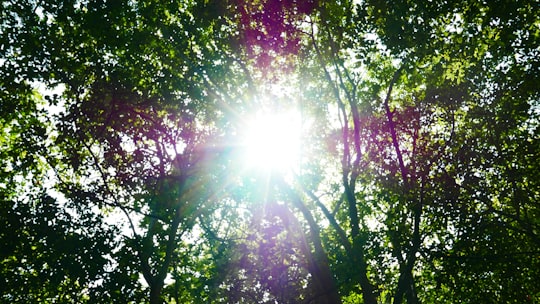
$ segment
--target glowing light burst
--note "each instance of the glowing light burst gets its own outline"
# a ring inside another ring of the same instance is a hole
[[[258,114],[251,120],[247,123],[244,137],[245,155],[245,162],[248,167],[270,170],[277,170],[281,171],[293,168],[297,166],[300,160],[302,125],[301,115],[297,112],[291,111],[286,113],[264,114]]]

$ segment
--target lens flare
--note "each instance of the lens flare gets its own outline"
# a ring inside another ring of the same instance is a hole
[[[274,170],[284,170],[292,168],[299,162],[301,144],[302,123],[300,114],[296,112],[289,112],[278,114],[261,114],[257,115],[247,124],[244,143],[246,150],[245,160],[248,166]]]

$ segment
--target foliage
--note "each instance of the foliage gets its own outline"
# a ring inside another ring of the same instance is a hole
[[[0,4],[0,222],[2,302],[258,303],[450,303],[539,302],[540,187],[539,150],[540,95],[538,90],[540,22],[534,2],[502,1],[485,3],[462,1],[425,2],[361,1],[217,1],[5,1]],[[251,118],[265,112],[299,111],[303,118],[302,155],[295,169],[247,167],[243,135]]]

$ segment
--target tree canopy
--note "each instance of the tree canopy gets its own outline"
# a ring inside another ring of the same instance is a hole
[[[8,0],[0,3],[0,250],[0,302],[89,303],[540,303],[540,91],[540,3],[533,1],[477,1],[293,0],[182,0],[22,1]]]

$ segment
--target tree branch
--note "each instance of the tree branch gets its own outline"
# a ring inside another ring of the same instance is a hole
[[[402,68],[399,68],[394,74],[389,85],[386,97],[384,101],[384,106],[386,114],[394,148],[397,156],[400,170],[402,178],[407,190],[409,187],[409,181],[407,172],[406,168],[404,164],[402,153],[400,149],[396,131],[395,124],[393,120],[393,112],[390,110],[389,103],[394,84],[396,83],[400,75]]]
[[[352,247],[348,238],[347,237],[345,232],[337,222],[335,218],[329,211],[326,207],[314,193],[310,190],[303,186],[302,185],[302,190],[315,202],[318,207],[323,213],[337,233],[342,244],[349,255],[353,253],[352,251]]]

